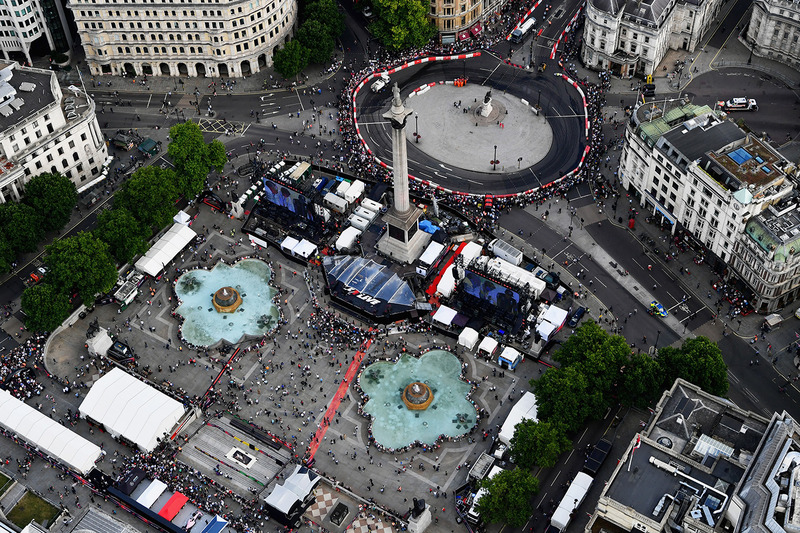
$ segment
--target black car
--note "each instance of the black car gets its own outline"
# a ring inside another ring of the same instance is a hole
[[[579,307],[571,316],[568,321],[568,326],[572,328],[576,327],[586,312],[586,307]]]
[[[107,357],[120,363],[127,363],[135,361],[135,355],[132,349],[127,345],[117,340],[109,349],[107,353]]]

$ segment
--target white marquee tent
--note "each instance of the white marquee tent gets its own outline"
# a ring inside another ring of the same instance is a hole
[[[196,237],[196,232],[186,225],[176,223],[136,262],[135,266],[138,270],[147,274],[153,277],[157,276],[172,259],[182,251],[184,247]]]
[[[460,334],[458,340],[458,344],[466,348],[471,351],[477,343],[479,338],[479,333],[475,330],[473,328],[465,327]]]
[[[486,352],[490,357],[494,352],[498,346],[498,342],[496,339],[486,336],[481,342],[478,348],[478,352]]]
[[[0,426],[8,432],[16,435],[29,444],[35,446],[48,455],[85,476],[94,466],[96,461],[101,457],[103,452],[98,446],[51,419],[32,407],[19,400],[6,391],[0,389]]]
[[[297,509],[306,499],[311,494],[315,487],[321,480],[317,474],[307,468],[297,464],[292,474],[287,477],[283,485],[276,485],[271,492],[265,499],[265,503],[287,516]]]
[[[525,420],[529,420],[538,421],[538,410],[535,395],[531,392],[526,392],[518,401],[514,406],[503,424],[498,435],[498,439],[504,444],[509,445],[514,433],[516,425]]]
[[[160,439],[169,434],[184,413],[184,408],[181,403],[118,368],[114,368],[94,383],[79,408],[81,418],[89,418],[102,425],[115,437],[121,437],[137,446],[147,453],[156,448]]]
[[[432,318],[436,321],[447,326],[450,325],[457,314],[457,311],[445,305],[441,305],[434,314]]]

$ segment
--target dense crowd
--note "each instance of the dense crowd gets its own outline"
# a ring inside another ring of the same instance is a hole
[[[0,357],[0,386],[16,397],[23,400],[40,394],[43,387],[37,380],[36,371],[45,371],[42,359],[44,345],[47,335],[32,335],[25,343],[4,353]]]

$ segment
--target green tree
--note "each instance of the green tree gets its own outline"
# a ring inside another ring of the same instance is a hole
[[[66,177],[58,173],[45,173],[33,177],[25,186],[25,195],[23,202],[33,208],[42,218],[43,230],[48,231],[60,229],[67,224],[78,199],[77,190],[73,182]]]
[[[383,45],[393,51],[398,51],[410,48],[420,48],[427,44],[436,31],[428,16],[428,4],[418,0],[373,0],[373,7],[375,8],[376,20],[370,24],[370,30]]]
[[[663,347],[659,351],[657,360],[665,380],[665,385],[670,385],[676,378],[680,377],[700,387],[708,393],[720,396],[727,394],[729,385],[727,374],[727,367],[718,346],[706,337],[696,337],[685,341],[680,349],[669,347]]]
[[[490,523],[504,523],[514,528],[519,528],[525,524],[533,511],[529,502],[532,496],[538,492],[539,488],[538,480],[523,468],[517,468],[513,470],[506,470],[499,473],[490,479],[483,479],[480,483],[481,488],[485,488],[487,492],[477,501],[476,508],[485,522]]]
[[[46,247],[45,264],[49,267],[48,280],[58,291],[66,294],[75,289],[83,302],[93,302],[96,295],[110,290],[116,281],[118,276],[113,259],[110,254],[108,245],[90,233],[81,232],[74,236],[59,240]]]
[[[168,154],[175,165],[178,191],[187,199],[193,199],[204,189],[207,176],[213,168],[221,173],[227,160],[226,152],[223,144],[216,139],[207,144],[197,123],[191,122],[186,122],[170,127],[170,137],[171,141],[168,147]]]
[[[316,21],[323,25],[327,34],[334,39],[338,38],[343,33],[345,28],[343,15],[340,11],[336,3],[332,0],[317,0],[307,4],[303,10],[303,21]]]
[[[15,259],[15,255],[12,249],[3,232],[3,233],[0,233],[0,272],[9,272],[12,270],[12,266],[11,266]]]
[[[330,34],[324,24],[317,20],[312,19],[305,22],[301,25],[297,33],[296,38],[308,51],[308,62],[318,64],[325,63],[329,61],[332,55],[335,45],[334,37]]]
[[[666,383],[659,363],[649,355],[642,353],[631,354],[628,364],[621,368],[621,374],[619,392],[619,401],[625,405],[643,408],[647,407],[660,397],[665,388]]]
[[[286,79],[295,78],[308,64],[310,51],[297,40],[291,40],[285,44],[283,48],[273,50],[273,61],[275,70],[279,73]]]
[[[563,426],[555,421],[536,421],[527,419],[516,425],[513,437],[510,442],[513,461],[520,467],[529,470],[537,466],[548,468],[553,466],[557,461],[559,456],[571,447],[572,443],[565,433]]]
[[[149,229],[140,224],[128,210],[123,208],[116,208],[104,211],[99,215],[97,226],[93,233],[100,239],[109,245],[109,250],[119,264],[127,264],[134,256],[146,252],[148,248]]]
[[[588,418],[599,418],[606,408],[601,391],[592,388],[585,374],[575,366],[548,369],[538,380],[531,380],[531,385],[537,398],[539,420],[558,421],[563,424],[567,432],[573,433],[579,430]]]
[[[31,207],[25,204],[10,202],[0,204],[0,228],[14,255],[35,251],[44,234],[43,217]]]
[[[139,223],[149,230],[162,228],[168,225],[177,211],[175,204],[179,196],[175,183],[175,175],[174,171],[153,166],[147,166],[139,169],[126,181],[114,197],[114,207],[127,209]]]
[[[53,331],[68,317],[71,309],[68,295],[57,290],[49,283],[45,282],[26,288],[21,296],[21,308],[27,316],[24,323],[28,329],[34,331]]]
[[[585,321],[567,340],[554,355],[554,359],[564,366],[576,365],[581,369],[592,388],[602,393],[604,402],[610,403],[618,383],[620,375],[620,369],[627,363],[630,352],[627,342],[623,337],[609,334],[593,321]]]

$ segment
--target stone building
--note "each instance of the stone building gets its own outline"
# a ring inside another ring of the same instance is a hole
[[[755,55],[761,56],[783,62],[800,70],[800,4],[800,0],[755,0],[746,34],[746,40]]]

